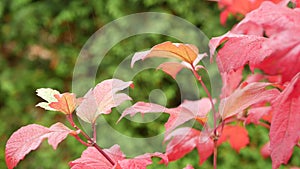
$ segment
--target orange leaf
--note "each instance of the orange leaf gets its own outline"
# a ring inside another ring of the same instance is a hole
[[[157,45],[156,45],[149,50],[150,51],[139,52],[134,55],[132,61],[131,66],[133,66],[135,62],[142,59],[143,60],[150,57],[159,57],[174,58],[179,59],[188,63],[191,64],[197,59],[198,55],[198,48],[195,46],[191,44],[173,43],[168,41]]]
[[[72,93],[65,93],[61,94],[55,94],[54,96],[57,100],[57,102],[52,102],[48,105],[52,108],[56,110],[64,113],[65,114],[72,114],[75,109],[77,104],[76,95]]]

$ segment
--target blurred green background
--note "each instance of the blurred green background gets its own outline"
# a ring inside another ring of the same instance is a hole
[[[4,157],[5,143],[11,134],[22,126],[33,123],[49,126],[58,121],[65,122],[63,114],[43,110],[34,106],[41,101],[35,94],[36,89],[44,87],[54,88],[62,92],[71,91],[73,69],[80,50],[91,35],[104,25],[123,16],[140,12],[161,12],[176,15],[192,23],[202,30],[209,38],[223,34],[237,21],[231,17],[227,26],[220,26],[219,17],[220,12],[216,2],[197,0],[184,1],[180,0],[128,0],[124,1],[118,0],[68,0],[64,1],[56,0],[35,1],[31,0],[1,0],[0,5],[0,82],[0,164],[0,168],[6,168]],[[218,168],[224,169],[237,168],[271,168],[270,159],[263,159],[260,155],[260,148],[268,139],[267,130],[261,127],[253,126],[248,126],[251,144],[238,154],[232,150],[227,143],[220,147],[218,158]],[[68,162],[79,157],[85,148],[73,138],[68,138],[54,151],[46,142],[37,150],[29,154],[16,168],[25,169],[51,169],[56,168],[63,169],[68,168]],[[177,99],[178,90],[175,82],[168,76],[158,71],[145,71],[135,77],[136,87],[130,94],[136,100],[147,101],[151,89],[156,88],[163,90],[167,98],[167,107],[177,106],[181,101]],[[137,44],[141,44],[144,49],[170,39],[162,36],[150,35],[144,37],[131,38],[121,42],[110,50],[97,74],[97,82],[113,77],[113,73],[120,62],[133,51],[138,51]],[[118,125],[114,124],[120,115],[113,111],[111,115],[104,117],[115,129],[130,136],[140,137],[151,136],[159,133],[164,130],[163,124],[168,116],[162,116],[157,120],[148,124],[134,123],[125,120]],[[198,162],[197,152],[193,151],[184,158],[176,162],[170,163],[168,167],[153,164],[148,168],[183,168],[187,164],[191,164],[197,168],[212,168],[212,158],[205,162],[203,166],[197,166]],[[291,163],[295,165],[300,165],[296,158],[292,158]],[[296,152],[299,158],[300,151]],[[155,162],[160,161],[155,158]],[[101,137],[101,128],[99,133]]]

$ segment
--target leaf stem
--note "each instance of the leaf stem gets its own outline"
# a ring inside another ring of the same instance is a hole
[[[214,147],[213,160],[213,168],[216,169],[217,169],[217,140],[214,140]]]
[[[88,143],[87,143],[83,141],[77,136],[80,140],[79,140],[75,137],[78,141],[79,141],[84,145],[88,146],[92,146],[96,148],[110,163],[113,167],[115,165],[114,161],[108,156],[96,142],[83,131],[74,123],[73,119],[72,114],[67,114],[66,116],[68,121],[69,121],[72,126],[73,127],[77,130],[81,132],[80,133],[88,140]]]
[[[93,122],[92,125],[93,136],[93,140],[96,142],[97,141],[97,137],[96,126],[96,122]]]
[[[212,97],[206,86],[202,80],[201,76],[199,76],[199,75],[195,69],[196,68],[192,65],[191,64],[192,68],[192,71],[197,80],[198,80],[205,91],[205,92],[207,95],[210,101],[212,106],[213,116],[213,128],[216,129],[217,125],[217,114],[214,103],[212,99]],[[216,134],[216,130],[215,129],[214,134]]]
[[[198,80],[203,88],[209,99],[212,106],[213,118],[213,130],[214,128],[213,135],[214,146],[213,157],[213,163],[214,169],[217,169],[217,144],[219,133],[218,135],[217,128],[217,114],[215,106],[211,95],[203,81],[201,77],[197,72],[194,66],[194,65],[191,64],[192,68],[192,71],[197,80]]]

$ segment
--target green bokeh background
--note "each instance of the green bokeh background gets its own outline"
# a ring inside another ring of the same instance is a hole
[[[176,0],[89,0],[84,1],[78,0],[68,1],[52,0],[37,1],[29,0],[1,0],[0,5],[0,99],[0,168],[6,168],[4,157],[5,143],[11,134],[22,126],[33,123],[49,126],[58,121],[66,122],[62,114],[43,110],[34,106],[41,101],[35,94],[36,89],[44,87],[54,88],[62,92],[71,91],[72,75],[75,63],[81,49],[90,36],[101,27],[110,22],[123,16],[140,12],[161,12],[176,15],[192,23],[202,30],[209,38],[223,34],[237,21],[231,17],[226,27],[219,24],[219,12],[216,2],[193,0],[188,1]],[[271,168],[270,158],[264,159],[260,156],[260,149],[264,143],[268,141],[267,130],[261,127],[248,125],[251,142],[249,146],[238,153],[231,149],[228,143],[223,144],[219,149],[218,164],[219,169],[244,168]],[[16,168],[23,169],[51,169],[56,168],[63,169],[68,168],[68,162],[79,157],[85,148],[73,138],[67,138],[55,151],[45,142],[38,150],[30,153]],[[168,76],[158,71],[145,71],[136,78],[136,87],[131,93],[133,99],[147,101],[151,88],[159,88],[164,91],[168,101],[166,106],[171,107],[177,106],[181,101],[177,99],[178,90],[173,80]],[[106,79],[111,78],[116,67],[131,52],[137,50],[136,45],[141,43],[146,48],[169,39],[165,37],[154,35],[148,35],[135,39],[129,39],[121,42],[109,51],[102,64],[102,68],[98,70],[97,82]],[[147,124],[131,123],[125,120],[119,124],[114,125],[119,116],[114,110],[110,116],[105,116],[106,120],[115,128],[126,135],[138,137],[151,136],[164,131],[163,124],[168,116],[163,116],[154,122]],[[182,168],[188,164],[192,164],[196,168],[212,168],[212,162],[211,158],[201,166],[197,166],[198,162],[198,152],[194,151],[182,159],[171,163],[167,166],[157,165],[158,159],[148,168],[168,168],[173,169]],[[298,158],[300,154],[298,149],[291,161],[292,165],[300,165]]]

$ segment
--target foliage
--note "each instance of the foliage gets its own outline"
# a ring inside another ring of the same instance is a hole
[[[264,155],[270,154],[272,161],[272,168],[279,168],[281,164],[287,164],[293,153],[294,147],[299,146],[299,114],[300,89],[298,84],[300,79],[299,68],[290,66],[298,63],[299,49],[298,51],[299,40],[292,35],[299,33],[299,27],[296,23],[300,20],[297,8],[293,9],[286,7],[287,1],[278,5],[266,2],[245,17],[238,25],[225,35],[211,40],[210,45],[212,57],[216,49],[220,48],[216,59],[224,84],[230,88],[223,87],[220,99],[219,112],[217,112],[216,101],[212,97],[198,70],[202,69],[206,71],[205,67],[196,64],[206,55],[199,55],[196,47],[192,45],[166,42],[153,47],[150,51],[136,54],[132,60],[132,66],[138,60],[155,56],[176,58],[183,62],[167,62],[158,67],[175,79],[178,72],[183,68],[188,68],[201,85],[208,97],[197,101],[185,101],[179,106],[175,108],[166,108],[159,105],[140,102],[125,110],[121,118],[128,114],[133,115],[137,113],[164,112],[171,114],[165,124],[166,130],[165,139],[168,143],[165,153],[148,153],[134,158],[126,159],[118,146],[114,146],[109,149],[103,150],[96,142],[96,128],[94,128],[96,120],[101,114],[112,114],[111,109],[119,105],[123,102],[131,99],[127,94],[117,92],[130,86],[131,82],[125,82],[115,79],[103,81],[90,91],[82,98],[76,98],[75,94],[69,93],[61,94],[57,91],[50,89],[39,89],[37,94],[47,101],[38,105],[48,110],[59,111],[63,113],[73,129],[68,128],[61,123],[56,123],[49,128],[34,124],[23,127],[14,133],[7,142],[6,149],[6,160],[8,168],[13,168],[31,151],[36,149],[44,139],[48,138],[48,142],[55,149],[59,143],[69,135],[73,136],[79,142],[88,147],[83,153],[82,157],[68,164],[73,168],[96,168],[104,165],[110,168],[144,168],[152,163],[151,157],[158,157],[162,159],[162,163],[168,164],[169,162],[178,160],[197,147],[200,165],[213,154],[213,167],[217,167],[217,148],[226,141],[238,152],[249,143],[248,133],[244,126],[253,123],[270,129],[270,142],[263,147],[262,151]],[[77,106],[77,115],[82,119],[91,124],[93,131],[93,137],[89,136],[77,126],[73,119],[73,112]],[[195,128],[179,127],[188,120],[195,120],[199,122],[201,130]],[[243,77],[244,66],[249,66],[251,71],[260,69],[259,73]],[[213,126],[206,125],[207,118],[213,118]],[[36,50],[45,51],[39,46],[32,46]],[[261,13],[273,17],[260,18]],[[30,137],[33,133],[38,135],[32,138]],[[192,168],[192,165],[184,165],[188,168]],[[212,116],[208,116],[210,108]],[[280,45],[284,39],[285,45]],[[201,107],[206,107],[202,113]],[[277,58],[284,58],[283,62]]]
[[[215,36],[225,32],[226,28],[220,26],[218,19],[218,12],[216,3],[196,0],[187,2],[170,0],[163,2],[155,0],[147,0],[143,1],[131,0],[125,2],[112,0],[108,1],[98,0],[85,1],[77,0],[66,1],[50,0],[37,1],[27,0],[16,0],[12,1],[2,0],[0,4],[0,80],[0,118],[4,120],[0,124],[0,158],[5,159],[4,154],[5,144],[11,134],[20,127],[30,123],[38,122],[43,125],[50,126],[57,121],[65,122],[61,115],[52,112],[46,113],[42,110],[34,108],[35,104],[41,100],[34,95],[36,88],[52,88],[61,91],[70,91],[73,69],[79,52],[86,41],[94,32],[106,24],[122,16],[134,13],[150,11],[174,14],[187,20],[200,27],[209,36]],[[39,151],[31,153],[28,158],[34,161],[43,161],[43,163],[36,163],[26,160],[19,163],[19,168],[53,168],[54,164],[58,168],[68,168],[66,161],[72,160],[74,156],[79,157],[85,146],[78,146],[76,140],[68,138],[61,144],[59,149],[55,151],[43,144]],[[137,51],[166,40],[164,36],[158,35],[146,35],[142,37],[136,36],[125,40],[113,48],[107,55],[99,68],[97,82],[111,77],[117,65],[132,51]],[[147,100],[149,91],[144,89],[143,85],[148,89],[159,87],[166,92],[169,106],[176,106],[179,102],[176,98],[176,86],[168,75],[152,71],[142,72],[140,76],[136,77],[135,89],[139,94],[133,94],[133,98],[139,100]],[[126,134],[140,137],[158,133],[151,126],[159,127],[163,119],[148,125],[135,124],[128,130],[124,130],[128,126],[125,120],[116,125],[117,112],[106,118],[112,126]],[[6,168],[5,160],[0,160],[0,168]],[[135,45],[139,41],[144,41],[144,45]],[[164,79],[166,85],[161,85],[160,79]],[[146,131],[142,136],[140,131]]]

